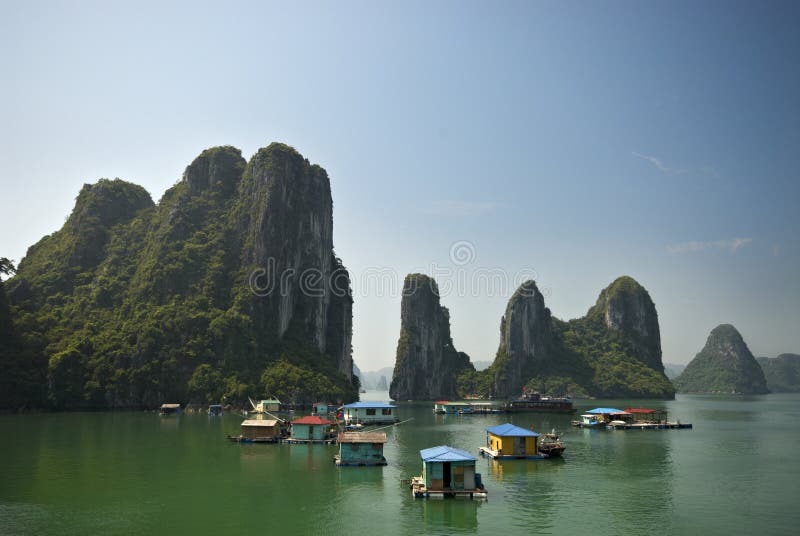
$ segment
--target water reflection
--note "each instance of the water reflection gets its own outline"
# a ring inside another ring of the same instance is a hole
[[[448,533],[457,532],[472,532],[478,527],[478,511],[482,506],[484,502],[464,499],[431,499],[427,500],[418,500],[426,530],[446,528]]]
[[[345,466],[337,468],[337,475],[340,486],[348,489],[365,488],[377,491],[382,490],[384,483],[383,467],[348,467]]]
[[[488,460],[488,468],[493,478],[498,482],[513,481],[518,480],[520,476],[527,477],[532,477],[538,472],[544,470],[552,471],[562,468],[565,461],[562,457],[557,459],[537,460],[511,460],[501,461],[492,459]]]

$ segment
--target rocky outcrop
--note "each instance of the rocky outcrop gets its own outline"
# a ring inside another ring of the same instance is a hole
[[[12,311],[25,311],[25,340],[36,341],[42,352],[49,377],[47,398],[58,408],[148,407],[161,401],[246,401],[246,396],[262,396],[264,372],[270,370],[299,370],[302,377],[318,379],[307,386],[314,398],[356,400],[358,383],[352,380],[352,300],[349,274],[333,250],[331,189],[327,173],[287,145],[274,143],[262,149],[247,164],[238,149],[228,146],[206,149],[188,165],[181,180],[166,191],[156,206],[143,188],[123,181],[101,180],[82,189],[73,212],[64,227],[31,247],[8,287]]]
[[[349,275],[333,251],[332,226],[333,207],[329,179],[324,169],[310,163],[291,147],[278,142],[258,151],[247,165],[240,190],[241,204],[244,208],[238,229],[245,238],[242,252],[243,264],[248,267],[248,283],[254,292],[251,301],[255,313],[253,317],[259,329],[283,339],[291,329],[290,337],[310,339],[319,352],[334,355],[339,371],[351,379],[352,371],[351,343],[352,325],[352,303]]]
[[[448,309],[440,305],[438,286],[432,278],[421,274],[410,274],[405,278],[401,306],[401,327],[393,376],[389,391],[393,400],[425,400],[456,398],[456,377],[463,371],[472,369],[468,356],[454,348],[451,336]]]
[[[183,179],[188,185],[190,192],[194,195],[215,187],[228,191],[233,190],[242,176],[246,163],[245,159],[241,155],[241,151],[231,146],[222,146],[204,150],[185,170]]]
[[[772,392],[800,392],[800,355],[787,353],[774,358],[762,357],[756,358],[764,373],[768,389]]]
[[[629,276],[622,276],[602,291],[595,305],[588,313],[587,317],[599,317],[608,329],[618,332],[627,338],[633,344],[635,357],[654,370],[663,371],[662,355],[658,317],[655,306],[646,289]]]
[[[70,260],[70,265],[84,269],[95,266],[102,260],[105,246],[110,236],[110,230],[113,226],[130,221],[140,210],[152,208],[154,204],[148,192],[140,186],[118,179],[112,180],[102,179],[94,184],[84,184],[77,198],[75,207],[63,229],[74,236]]]
[[[495,397],[506,398],[519,395],[524,384],[536,373],[537,365],[541,366],[549,359],[554,357],[554,338],[552,320],[550,310],[544,306],[544,298],[533,280],[524,283],[518,288],[509,301],[500,325],[500,344],[493,369]]]
[[[704,347],[674,382],[677,392],[702,393],[749,394],[761,394],[769,392],[764,374],[739,332],[731,324],[724,324],[712,329]]]
[[[543,297],[533,281],[525,282],[510,299],[501,323],[500,343],[494,362],[487,371],[492,391],[486,394],[502,398],[518,397],[524,387],[554,395],[574,394],[578,396],[674,398],[674,389],[665,375],[661,358],[660,332],[655,307],[646,290],[633,279],[626,276],[618,279],[602,291],[596,303],[584,317],[564,322],[553,317],[545,306]]]

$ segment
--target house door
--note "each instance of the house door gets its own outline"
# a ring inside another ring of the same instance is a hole
[[[525,449],[525,445],[526,441],[525,437],[514,437],[514,455],[526,455]]]
[[[451,488],[451,480],[452,476],[451,463],[446,461],[443,465],[443,488]]]

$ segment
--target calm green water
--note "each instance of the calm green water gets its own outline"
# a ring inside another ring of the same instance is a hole
[[[650,431],[589,431],[569,428],[569,417],[537,414],[482,416],[433,416],[430,404],[400,404],[401,417],[415,420],[388,430],[387,468],[336,468],[332,462],[336,446],[242,445],[226,442],[224,435],[238,432],[239,416],[212,417],[193,415],[164,419],[152,413],[76,413],[0,416],[2,452],[0,459],[0,534],[259,534],[279,530],[286,534],[505,534],[797,534],[800,529],[800,395],[772,395],[748,398],[680,397],[675,401],[636,404],[669,409],[671,416],[694,424],[694,430]],[[414,500],[399,480],[420,473],[419,449],[446,443],[475,453],[484,440],[484,428],[509,420],[520,426],[564,430],[567,447],[564,460],[496,462],[479,459],[478,468],[490,493],[489,502]],[[628,406],[628,401],[597,401],[579,405],[579,410],[597,406]]]

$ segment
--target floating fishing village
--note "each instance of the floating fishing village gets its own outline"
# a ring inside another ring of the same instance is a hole
[[[320,402],[311,405],[311,415],[291,416],[305,410],[272,398],[256,401],[249,399],[251,408],[247,410],[228,409],[228,414],[241,415],[240,434],[226,436],[229,441],[242,444],[304,444],[335,445],[339,448],[331,460],[337,467],[371,467],[386,466],[391,462],[384,456],[384,446],[388,441],[386,429],[410,423],[413,419],[400,420],[397,404],[373,401],[361,401],[343,405]],[[458,498],[487,500],[490,494],[477,467],[479,457],[500,462],[512,463],[516,460],[534,460],[563,459],[567,448],[559,431],[555,429],[542,433],[507,422],[485,428],[485,444],[476,446],[476,455],[450,445],[437,445],[419,450],[421,473],[399,482],[408,486],[414,498],[429,499]],[[539,414],[575,412],[571,397],[544,397],[538,393],[524,392],[519,398],[504,402],[491,400],[435,401],[432,410],[433,415],[464,417],[507,413],[511,414],[526,413]],[[657,430],[692,429],[692,424],[669,420],[665,409],[631,408],[622,409],[599,407],[584,412],[570,424],[575,428],[591,430]],[[163,417],[179,417],[182,412],[181,404],[165,402],[157,411]],[[211,404],[205,411],[209,417],[221,417],[227,413],[223,404]],[[191,407],[193,413],[202,411]]]

